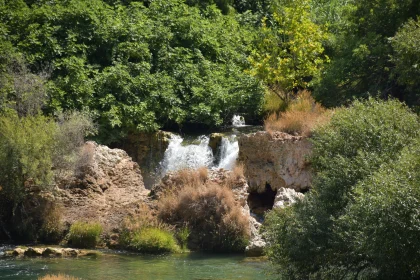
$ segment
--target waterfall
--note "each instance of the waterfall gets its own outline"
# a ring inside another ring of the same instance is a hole
[[[219,168],[223,168],[228,170],[232,170],[235,165],[236,160],[238,156],[239,150],[239,146],[235,136],[233,135],[234,136],[230,139],[226,137],[223,137],[219,148],[220,150],[220,161],[217,167]]]
[[[186,141],[181,136],[173,135],[170,140],[167,150],[165,151],[163,159],[160,164],[159,172],[162,176],[171,171],[175,171],[186,168],[196,169],[203,166],[209,168],[215,167],[218,168],[222,168],[230,170],[234,167],[239,150],[238,142],[235,135],[231,135],[230,137],[223,137],[222,139],[216,155],[213,155],[213,152],[209,145],[209,136],[200,136],[193,141]],[[215,161],[215,156],[219,159]]]
[[[244,117],[238,115],[234,115],[232,119],[232,126],[237,127],[241,127],[245,126],[245,121]]]
[[[211,149],[209,145],[209,137],[205,136],[201,136],[195,141],[191,144],[185,145],[183,144],[184,140],[183,138],[177,135],[173,135],[169,143],[167,150],[165,151],[163,160],[160,165],[161,165],[161,171],[162,175],[166,174],[169,171],[174,171],[179,170],[184,168],[188,168],[195,169],[203,166],[207,167],[211,167],[213,160],[213,154]]]

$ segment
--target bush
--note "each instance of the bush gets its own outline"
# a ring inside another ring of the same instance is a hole
[[[142,205],[139,210],[139,214],[135,216],[126,218],[122,225],[122,232],[120,236],[120,243],[124,248],[145,253],[154,253],[177,252],[179,251],[179,247],[173,234],[170,226],[159,221],[150,208],[146,205]]]
[[[129,239],[124,242],[127,248],[143,253],[164,253],[169,252],[174,253],[180,251],[179,247],[173,234],[169,231],[161,228],[153,227],[146,227],[131,233]]]
[[[382,279],[416,279],[420,277],[420,265],[418,261],[418,252],[420,252],[420,215],[418,210],[420,206],[420,138],[404,150],[397,160],[384,165],[373,175],[358,183],[354,189],[353,202],[345,209],[345,213],[338,219],[335,233],[343,243],[347,244],[352,253],[353,261],[360,270],[360,275],[367,275],[371,278]],[[355,253],[365,256],[362,261],[354,258]]]
[[[197,239],[198,247],[205,250],[218,251],[243,251],[249,239],[249,220],[241,213],[241,208],[235,200],[232,190],[227,187],[210,182],[202,182],[202,183],[186,185],[174,191],[170,191],[166,192],[159,202],[158,209],[158,215],[161,220],[167,223],[182,226],[188,224],[191,231],[191,236]]]
[[[100,235],[102,232],[102,226],[98,223],[79,222],[75,222],[70,228],[69,237],[69,243],[73,246],[79,248],[95,248],[99,241]]]
[[[318,126],[327,123],[331,113],[327,111],[311,97],[310,92],[306,91],[302,91],[295,100],[292,101],[284,113],[272,113],[265,119],[264,124],[265,130],[269,132],[278,131],[306,136],[310,136],[313,130]]]
[[[409,111],[406,106],[397,101],[393,100],[387,102],[370,99],[363,102],[356,101],[350,108],[337,110],[328,124],[317,129],[313,136],[313,154],[311,161],[315,174],[312,191],[307,194],[304,200],[297,203],[287,210],[272,211],[267,217],[265,225],[266,236],[270,245],[267,250],[268,255],[272,262],[277,265],[278,272],[288,279],[311,278],[329,279],[348,278],[355,279],[362,277],[383,279],[384,274],[359,274],[369,267],[371,271],[383,271],[387,272],[395,266],[402,255],[395,253],[406,249],[396,249],[405,242],[402,238],[412,233],[401,234],[387,233],[381,230],[390,227],[400,226],[409,231],[417,222],[415,216],[409,221],[403,218],[405,214],[410,213],[417,207],[409,196],[414,196],[409,184],[402,188],[403,180],[394,187],[390,187],[395,180],[384,174],[396,175],[390,167],[400,156],[402,150],[412,145],[413,141],[419,137],[420,127],[418,116]],[[387,261],[376,261],[374,256],[379,256],[378,252],[384,252],[383,256]],[[415,179],[418,171],[408,168],[413,171],[408,175]],[[392,212],[391,205],[397,210],[402,209],[395,217]],[[415,273],[417,267],[411,266],[411,272]],[[413,251],[409,248],[406,253],[408,257]],[[370,201],[368,197],[381,197]],[[401,193],[406,193],[406,197],[402,200]],[[390,182],[381,181],[386,177]],[[414,159],[411,164],[416,167]],[[397,222],[396,217],[403,219]]]
[[[62,274],[57,274],[59,275],[48,275],[41,277],[38,278],[38,280],[79,280],[79,278]]]
[[[189,236],[190,236],[190,231],[188,227],[187,226],[183,226],[185,227],[180,228],[177,233],[177,238],[181,247],[182,251],[183,250],[187,249],[187,245]]]

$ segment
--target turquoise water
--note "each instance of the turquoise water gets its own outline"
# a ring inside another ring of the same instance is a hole
[[[27,258],[18,259],[8,258],[0,258],[0,279],[36,279],[47,274],[56,274],[61,273],[85,279],[97,280],[118,279],[145,279],[162,280],[171,279],[194,279],[198,280],[213,279],[242,279],[247,280],[256,279],[260,280],[271,279],[265,273],[268,266],[267,262],[256,259],[252,259],[239,255],[216,255],[199,253],[181,254],[159,256],[141,255],[123,253],[109,252],[97,257],[89,257],[69,259],[61,258],[35,258],[31,259]]]

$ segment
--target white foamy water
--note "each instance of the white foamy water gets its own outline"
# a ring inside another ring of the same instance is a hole
[[[237,157],[238,157],[239,149],[238,141],[235,139],[229,139],[225,137],[223,137],[221,142],[220,151],[220,161],[217,167],[219,168],[223,168],[228,170],[232,170],[235,165]]]
[[[237,127],[242,127],[246,125],[245,122],[245,121],[244,117],[238,115],[234,115],[232,119],[232,126]]]
[[[209,144],[209,137],[205,136],[200,136],[196,144],[183,145],[184,139],[177,135],[173,135],[171,139],[168,147],[165,152],[163,161],[161,163],[161,169],[163,174],[165,174],[169,171],[174,171],[179,170],[185,168],[190,168],[195,169],[203,166],[210,167],[213,162],[213,154],[211,149],[208,144]]]
[[[185,144],[183,138],[177,135],[173,135],[170,141],[167,149],[164,154],[164,158],[160,164],[160,171],[161,177],[170,171],[175,171],[186,168],[195,169],[202,167],[213,168],[211,167],[222,168],[229,170],[233,169],[238,155],[239,149],[238,143],[235,136],[227,137],[223,137],[217,153],[218,159],[217,161],[209,145],[209,137],[205,136],[199,136],[196,140],[189,144]],[[218,161],[217,165],[213,164]]]

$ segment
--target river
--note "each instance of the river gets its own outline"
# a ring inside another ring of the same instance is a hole
[[[165,255],[160,256],[135,254],[112,251],[108,251],[97,257],[65,258],[0,258],[0,279],[17,279],[22,280],[37,279],[42,275],[62,273],[88,280],[141,279],[165,280],[208,279],[240,279],[249,280],[256,279],[260,280],[271,279],[266,274],[268,263],[259,259],[247,258],[242,255],[192,253]]]

